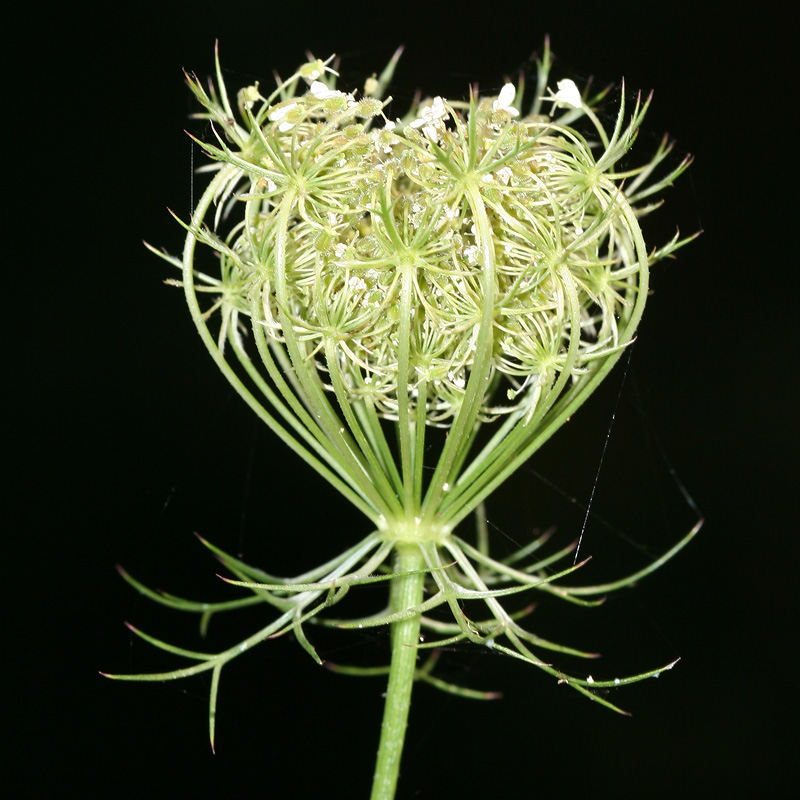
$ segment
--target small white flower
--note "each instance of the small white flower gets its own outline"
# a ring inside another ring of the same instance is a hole
[[[433,123],[447,116],[447,111],[444,105],[442,97],[436,96],[433,100],[431,105],[424,106],[421,110],[421,117],[415,120],[411,124],[411,128],[418,128],[424,125]]]
[[[361,277],[357,276],[351,276],[348,281],[348,285],[351,291],[355,291],[359,292],[363,291],[367,288],[367,284],[365,280]]]
[[[550,100],[554,103],[554,107],[567,106],[578,109],[582,108],[582,101],[580,92],[576,84],[570,79],[565,79],[557,82],[558,91],[549,98],[544,98]]]
[[[341,91],[329,88],[325,83],[316,80],[311,83],[309,92],[316,100],[327,101],[326,106],[327,110],[348,111],[354,111],[357,105],[352,94],[348,94]],[[332,100],[334,105],[328,105]]]
[[[441,127],[441,121],[448,113],[440,96],[436,96],[431,105],[424,106],[421,110],[421,116],[410,123],[411,128],[421,128],[424,135],[432,141],[438,141],[437,127]]]
[[[492,104],[492,112],[504,111],[513,117],[518,116],[519,112],[512,104],[514,102],[516,90],[513,84],[509,82],[504,85],[497,98]]]
[[[269,121],[276,122],[283,120],[279,126],[279,131],[284,132],[291,130],[296,123],[285,119],[288,114],[298,108],[298,103],[290,103],[290,104],[283,106],[277,108],[268,115]]]

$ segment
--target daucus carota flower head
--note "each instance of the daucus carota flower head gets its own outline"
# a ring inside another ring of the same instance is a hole
[[[687,159],[659,180],[652,175],[672,149],[665,139],[651,160],[641,167],[623,166],[650,100],[626,107],[624,95],[609,131],[592,110],[604,95],[584,96],[572,80],[563,80],[545,98],[550,58],[546,49],[532,107],[524,112],[521,87],[507,81],[497,93],[456,102],[436,95],[396,119],[383,95],[400,53],[363,94],[340,91],[328,63],[313,59],[267,96],[256,84],[230,98],[217,63],[217,82],[207,90],[191,75],[188,82],[213,125],[214,139],[196,142],[211,158],[212,178],[188,224],[183,260],[164,257],[181,268],[186,297],[199,332],[216,363],[249,405],[280,438],[372,521],[374,531],[333,560],[293,581],[274,578],[213,549],[255,602],[274,606],[277,618],[242,645],[212,656],[180,650],[197,664],[174,672],[135,678],[178,678],[221,667],[250,645],[289,631],[320,661],[302,628],[356,585],[386,581],[398,586],[386,611],[338,624],[340,628],[393,624],[395,653],[417,653],[420,628],[439,635],[423,647],[463,641],[484,645],[535,665],[599,702],[614,707],[593,690],[655,675],[603,681],[564,674],[536,654],[538,648],[588,655],[538,638],[502,605],[504,597],[533,589],[576,601],[638,580],[686,544],[695,529],[654,565],[630,577],[602,586],[564,586],[559,579],[581,566],[552,567],[569,549],[537,558],[541,541],[500,562],[490,555],[487,537],[479,532],[472,543],[454,530],[584,402],[632,340],[647,298],[649,265],[684,244],[676,238],[659,250],[647,250],[638,219],[653,207],[641,204],[683,172]],[[129,580],[161,603],[208,614],[224,608],[158,596]],[[426,437],[433,426],[448,429],[438,454],[431,457]],[[481,447],[477,435],[486,424],[495,426]],[[217,681],[212,681],[212,736]]]
[[[520,118],[514,85],[506,82],[498,96],[451,104],[439,95],[415,108],[406,120],[389,120],[378,97],[356,97],[325,84],[320,77],[286,83],[271,102],[247,88],[238,97],[242,121],[192,83],[213,118],[222,125],[217,145],[201,144],[220,166],[215,201],[241,220],[222,240],[207,241],[220,253],[224,316],[249,315],[271,341],[283,343],[291,360],[303,363],[310,383],[375,408],[384,418],[397,419],[404,405],[411,422],[421,412],[428,423],[450,426],[466,399],[481,420],[524,410],[529,421],[570,383],[625,346],[639,317],[647,291],[647,264],[634,199],[620,188],[623,176],[611,172],[630,146],[647,106],[637,102],[627,126],[621,107],[617,127],[610,138],[601,126],[591,132],[602,143],[599,148],[575,129],[537,114]],[[573,81],[562,80],[553,98],[554,107],[581,108],[581,97]]]

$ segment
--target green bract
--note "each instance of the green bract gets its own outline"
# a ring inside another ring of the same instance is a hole
[[[656,674],[600,681],[563,674],[534,652],[543,649],[588,655],[538,638],[502,606],[503,597],[535,588],[579,603],[642,577],[684,546],[695,529],[655,565],[607,586],[564,586],[559,579],[581,565],[552,568],[571,548],[538,558],[539,540],[502,562],[491,557],[484,529],[470,542],[453,529],[532,454],[585,401],[631,342],[647,298],[649,265],[685,243],[677,239],[649,253],[638,220],[653,207],[642,204],[686,169],[688,159],[657,181],[650,179],[672,148],[665,139],[650,162],[639,168],[621,167],[649,105],[637,100],[628,116],[623,92],[613,129],[607,131],[592,110],[605,93],[587,98],[567,79],[545,100],[550,60],[546,49],[529,113],[516,104],[522,88],[507,83],[497,95],[453,103],[438,96],[415,106],[403,119],[390,120],[383,93],[400,54],[360,97],[335,89],[335,73],[323,61],[310,61],[266,98],[257,85],[242,89],[232,103],[217,62],[217,82],[206,91],[193,76],[188,81],[213,129],[212,141],[195,141],[212,158],[212,178],[188,224],[183,260],[164,258],[181,267],[188,304],[206,347],[233,386],[277,435],[371,520],[375,531],[339,557],[295,579],[279,579],[214,550],[250,595],[215,607],[154,594],[129,578],[139,590],[168,605],[204,613],[260,603],[275,608],[275,620],[241,644],[214,655],[184,651],[145,636],[150,642],[197,662],[189,668],[132,679],[177,678],[213,669],[211,712],[212,737],[217,682],[222,666],[250,645],[291,630],[317,661],[302,625],[337,602],[353,585],[390,581],[389,606],[370,617],[335,623],[342,627],[392,624],[393,657],[376,787],[387,797],[400,752],[383,756],[402,732],[413,675],[451,690],[416,664],[421,628],[429,633],[425,649],[466,639],[532,663],[606,706],[615,706],[591,691]],[[430,458],[430,427],[447,427],[440,451]],[[550,115],[541,113],[542,101],[553,103]],[[477,439],[487,423],[491,435]]]

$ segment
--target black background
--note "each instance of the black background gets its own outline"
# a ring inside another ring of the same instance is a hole
[[[670,477],[665,458],[708,520],[699,538],[664,570],[595,611],[543,604],[534,621],[545,636],[604,652],[595,673],[611,677],[683,659],[664,677],[612,694],[633,716],[615,716],[522,664],[464,647],[443,655],[442,675],[475,688],[503,690],[504,700],[478,704],[419,687],[415,694],[398,797],[532,796],[543,791],[636,797],[789,795],[795,718],[797,347],[791,316],[796,295],[796,203],[788,195],[798,170],[785,132],[796,102],[780,20],[767,2],[743,16],[707,11],[703,4],[300,4],[176,3],[43,15],[22,29],[6,112],[8,328],[13,413],[7,414],[12,478],[7,563],[6,734],[26,795],[42,788],[107,796],[212,796],[224,791],[271,796],[356,798],[367,796],[382,708],[382,680],[339,677],[315,665],[290,637],[264,644],[223,672],[215,756],[206,741],[206,679],[157,684],[109,683],[97,671],[137,671],[175,666],[130,636],[122,620],[189,647],[213,649],[258,625],[258,616],[212,624],[211,644],[199,644],[193,620],[149,607],[113,571],[117,561],[146,583],[198,598],[228,597],[194,532],[270,571],[289,575],[318,563],[368,531],[355,514],[259,426],[207,359],[177,291],[162,285],[169,268],[143,250],[142,239],[178,252],[183,237],[165,207],[185,216],[190,204],[189,96],[180,69],[210,74],[216,38],[230,87],[271,81],[273,67],[286,76],[311,52],[342,58],[343,83],[356,88],[405,43],[392,94],[402,105],[418,86],[432,94],[463,96],[470,81],[491,93],[519,72],[549,32],[556,59],[554,77],[626,83],[626,92],[655,89],[654,103],[636,149],[646,158],[665,129],[697,160],[646,230],[654,241],[701,228],[705,233],[674,261],[656,267],[651,301],[624,380],[622,365],[595,398],[490,502],[489,515],[500,549],[554,523],[564,544],[579,530],[615,404],[617,413],[583,546],[598,580],[607,580],[676,542],[696,519]],[[344,663],[381,663],[388,655],[386,636],[381,632],[316,638],[323,658]]]

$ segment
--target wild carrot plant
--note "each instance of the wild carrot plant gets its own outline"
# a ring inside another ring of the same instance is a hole
[[[206,541],[243,596],[211,605],[154,592],[123,572],[135,589],[164,606],[199,613],[203,629],[216,613],[258,605],[272,612],[268,623],[225,651],[208,654],[176,647],[135,629],[144,640],[189,662],[169,673],[110,676],[127,680],[171,680],[211,672],[209,727],[213,747],[217,692],[222,669],[243,651],[290,632],[313,659],[322,664],[307,631],[316,623],[344,629],[391,626],[391,658],[373,798],[394,797],[414,679],[466,695],[478,695],[437,679],[433,667],[440,647],[467,642],[521,660],[598,703],[619,711],[602,690],[655,676],[672,663],[638,675],[600,679],[565,672],[553,663],[559,654],[592,656],[540,637],[526,626],[526,613],[508,605],[515,594],[538,592],[590,607],[611,591],[632,584],[668,560],[692,538],[700,524],[660,558],[638,573],[604,585],[577,584],[571,546],[550,552],[542,536],[508,557],[493,556],[485,527],[472,534],[461,525],[586,401],[632,341],[647,301],[649,268],[689,240],[677,238],[654,250],[645,245],[639,219],[655,207],[654,198],[686,169],[688,158],[658,176],[672,149],[666,137],[648,162],[634,167],[626,159],[651,101],[637,98],[630,107],[623,89],[614,122],[607,130],[595,110],[608,92],[590,94],[567,78],[549,90],[550,54],[545,47],[529,109],[522,110],[523,84],[506,83],[496,95],[453,102],[438,96],[416,103],[402,118],[392,118],[385,92],[401,52],[358,95],[338,89],[331,63],[312,59],[269,93],[256,84],[229,95],[217,59],[216,78],[206,86],[191,74],[186,78],[214,135],[196,144],[210,159],[210,181],[188,222],[182,260],[153,250],[179,269],[189,310],[203,342],[221,372],[270,430],[368,519],[373,531],[334,558],[293,578],[281,578],[232,557]],[[356,619],[330,619],[331,609],[355,587],[385,583],[388,596],[384,610]]]

